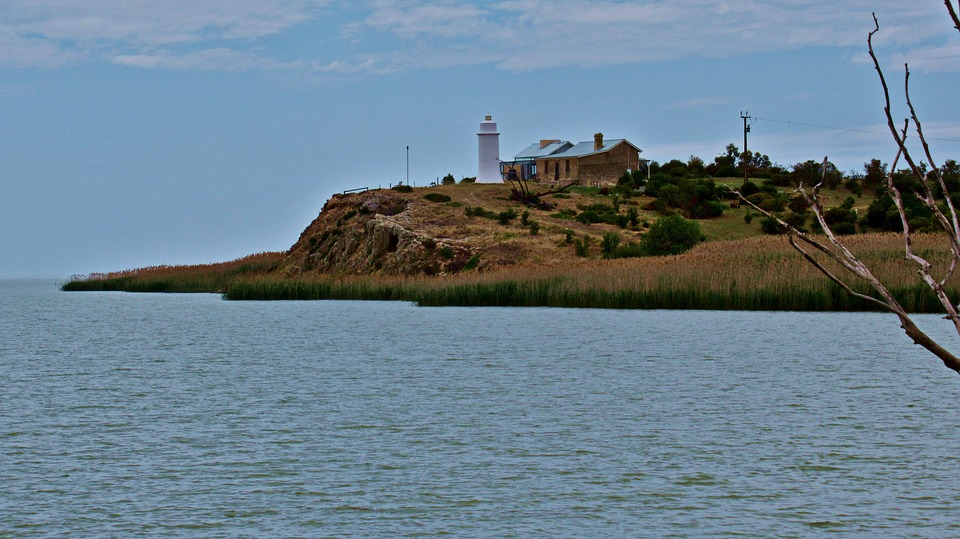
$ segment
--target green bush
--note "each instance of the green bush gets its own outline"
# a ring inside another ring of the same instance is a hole
[[[480,257],[479,254],[474,254],[465,264],[463,268],[464,271],[468,271],[471,270],[476,269],[480,261]]]
[[[448,173],[447,175],[442,178],[441,183],[444,185],[451,185],[456,183],[455,177],[452,174]]]
[[[677,214],[660,218],[652,225],[644,237],[642,243],[644,250],[648,255],[657,256],[679,254],[688,250],[704,239],[699,225],[695,222],[685,219]]]
[[[795,212],[791,211],[783,217],[783,220],[801,232],[806,232],[806,223],[811,212],[807,211]]]
[[[777,220],[771,217],[766,217],[761,220],[761,229],[764,233],[773,235],[786,233],[786,228],[779,224]]]
[[[449,196],[439,193],[432,192],[432,193],[425,194],[423,198],[429,201],[437,203],[443,203],[448,202],[452,199]]]
[[[620,235],[614,232],[608,232],[603,235],[601,242],[601,248],[604,258],[611,258],[611,255],[615,252],[621,241]]]
[[[572,209],[564,209],[550,215],[550,217],[559,219],[574,220],[577,214],[577,211]]]
[[[641,244],[628,243],[630,244],[622,244],[618,246],[609,258],[632,258],[645,256],[645,250]]]
[[[530,234],[533,235],[537,235],[539,231],[540,227],[540,226],[539,222],[535,221],[530,221],[528,225],[530,230]]]
[[[580,239],[574,241],[575,248],[575,252],[578,257],[585,257],[589,256],[590,240],[590,236],[585,235]]]
[[[690,209],[690,217],[696,219],[704,219],[720,217],[723,213],[725,209],[724,204],[716,200],[704,201]]]
[[[591,210],[587,210],[580,213],[575,217],[575,220],[584,224],[600,223],[604,221],[597,213]]]
[[[392,190],[403,193],[408,193],[413,191],[413,187],[409,185],[399,184],[392,187],[391,188]]]
[[[506,210],[499,213],[497,217],[501,225],[505,225],[509,224],[513,219],[517,218],[518,214],[512,207]]]
[[[476,207],[466,207],[464,211],[465,215],[469,217],[472,216],[477,217],[481,217],[491,219],[495,219],[499,217],[495,212],[484,209],[483,207],[478,206]]]

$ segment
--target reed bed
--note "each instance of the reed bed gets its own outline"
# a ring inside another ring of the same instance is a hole
[[[565,260],[562,264],[512,267],[493,272],[428,278],[351,277],[347,278],[314,277],[294,280],[271,277],[241,278],[230,284],[224,294],[225,299],[250,300],[340,299],[409,301],[424,306],[538,306],[583,308],[847,311],[877,310],[872,303],[852,298],[822,275],[789,246],[783,237],[755,237],[733,242],[710,242],[679,256],[610,260]],[[932,292],[918,280],[915,266],[904,260],[902,239],[894,234],[874,234],[846,237],[847,245],[867,264],[910,312],[938,312],[942,310]],[[917,235],[914,246],[938,266],[943,268],[949,254],[941,236]],[[873,294],[864,282],[850,281],[859,292]],[[960,288],[949,282],[947,289],[952,298],[960,298]]]
[[[266,252],[247,256],[233,261],[211,264],[172,266],[154,266],[109,273],[98,273],[82,276],[75,276],[61,287],[63,291],[117,291],[140,292],[207,293],[224,291],[229,283],[243,276],[264,275],[275,270],[283,259],[285,254],[281,252]]]

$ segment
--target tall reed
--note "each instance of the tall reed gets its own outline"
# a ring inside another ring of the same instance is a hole
[[[798,310],[813,311],[874,310],[874,304],[851,298],[796,253],[782,237],[753,237],[742,240],[704,243],[683,255],[609,260],[574,258],[504,267],[497,270],[430,277],[346,276],[307,275],[291,279],[278,272],[283,253],[265,253],[226,263],[201,266],[145,268],[71,281],[63,290],[117,290],[163,292],[222,292],[226,300],[374,300],[407,301],[426,306],[544,306],[590,308],[659,309]],[[846,237],[848,244],[911,312],[941,312],[938,300],[917,278],[915,266],[904,260],[902,239],[896,234],[872,234]],[[941,268],[948,259],[948,252],[939,235],[916,235],[914,247]],[[960,299],[960,289],[953,280],[947,284],[947,292],[953,299]],[[863,282],[851,283],[859,292],[872,293]]]
[[[852,298],[807,263],[781,237],[760,237],[732,242],[707,243],[679,256],[610,260],[563,260],[562,264],[508,267],[499,271],[432,278],[366,277],[336,278],[314,277],[295,280],[261,277],[240,279],[231,283],[223,296],[228,299],[361,299],[410,301],[425,306],[539,306],[638,309],[692,309],[843,311],[877,309],[872,303]],[[894,234],[849,237],[848,242],[910,312],[937,312],[941,310],[934,294],[916,279],[916,269],[903,259],[901,239]],[[944,262],[947,255],[936,236],[918,236],[916,243],[935,262]],[[949,282],[947,289],[951,297],[960,298],[960,288]],[[864,283],[852,283],[859,292],[871,293]]]
[[[102,274],[92,274],[84,276],[75,276],[61,287],[63,291],[107,291],[192,293],[201,292],[222,292],[228,283],[242,276],[266,274],[275,270],[283,259],[285,253],[269,252],[256,254],[227,262],[211,264],[172,266],[155,266]]]

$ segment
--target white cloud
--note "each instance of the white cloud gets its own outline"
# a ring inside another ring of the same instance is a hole
[[[911,70],[927,72],[955,72],[960,71],[960,43],[952,43],[941,47],[919,48],[905,52],[895,54],[890,57],[890,64],[901,67],[908,63]]]
[[[166,51],[153,52],[148,54],[135,54],[117,55],[111,58],[112,63],[135,67],[157,69],[213,71],[236,71],[250,69],[274,69],[292,66],[286,66],[267,59],[225,48],[213,48],[177,54]]]
[[[393,33],[403,38],[410,38],[423,35],[447,38],[460,38],[474,36],[483,36],[492,37],[491,34],[502,34],[497,31],[498,26],[487,21],[488,11],[476,6],[467,4],[444,4],[428,3],[419,5],[408,6],[382,5],[378,7],[359,25],[371,28],[375,30]]]
[[[331,73],[384,73],[398,70],[489,63],[510,71],[556,67],[631,64],[696,57],[725,58],[756,52],[775,52],[811,47],[838,47],[862,50],[873,23],[870,12],[876,10],[882,26],[876,45],[888,53],[916,58],[917,69],[942,70],[943,52],[952,52],[956,45],[944,46],[942,36],[953,35],[943,7],[935,2],[905,3],[898,0],[855,0],[827,3],[816,0],[508,0],[488,2],[477,0],[373,0],[348,2],[341,0],[94,0],[5,0],[0,7],[0,66],[56,66],[95,58],[132,66],[183,69],[263,69],[284,65]],[[256,48],[260,42],[301,29],[295,39],[316,41],[315,51],[302,58],[283,58],[284,48]]]
[[[0,46],[0,65],[37,66],[70,64],[88,58],[101,58],[133,65],[189,69],[192,63],[201,69],[207,69],[211,62],[196,60],[212,56],[208,49],[219,50],[232,43],[247,42],[281,33],[293,27],[316,19],[318,10],[330,0],[283,0],[276,2],[263,2],[259,0],[111,0],[6,0],[0,8]],[[222,51],[212,54],[238,59],[239,63],[231,65],[221,62],[221,67],[230,69],[264,67],[272,62],[253,62],[244,54],[228,55]],[[196,44],[200,50],[182,50],[183,61],[174,61],[172,49],[154,53],[155,48]]]
[[[40,38],[20,35],[13,29],[8,26],[0,26],[0,66],[15,67],[57,67],[78,61],[85,57],[82,53],[64,50],[56,43]]]
[[[314,15],[313,10],[328,2],[315,0],[287,0],[276,2],[264,2],[257,0],[167,0],[160,2],[153,0],[87,0],[81,3],[70,0],[8,0],[0,11],[0,17],[26,32],[41,35],[52,40],[101,42],[126,41],[137,44],[158,45],[196,41],[213,38],[228,39],[255,38],[277,33],[308,20]]]

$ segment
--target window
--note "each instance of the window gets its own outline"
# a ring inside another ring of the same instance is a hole
[[[570,173],[570,161],[568,158],[565,162],[565,172],[568,176]]]

